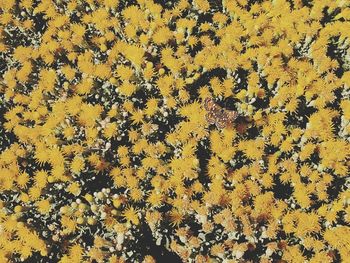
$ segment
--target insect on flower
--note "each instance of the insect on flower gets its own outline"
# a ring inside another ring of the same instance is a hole
[[[218,129],[222,129],[232,124],[235,119],[236,119],[238,115],[236,111],[232,111],[222,108],[218,105],[216,104],[212,98],[206,98],[204,102],[204,108],[207,110],[206,119],[209,124],[215,124]]]

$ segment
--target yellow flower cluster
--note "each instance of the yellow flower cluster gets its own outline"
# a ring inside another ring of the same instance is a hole
[[[350,2],[342,0],[283,0],[265,1],[231,0],[221,1],[199,0],[158,1],[150,0],[72,0],[66,1],[0,0],[0,262],[14,262],[29,260],[33,262],[163,262],[166,249],[174,262],[347,262],[350,256],[350,176]],[[208,98],[212,99],[210,107],[206,104]]]

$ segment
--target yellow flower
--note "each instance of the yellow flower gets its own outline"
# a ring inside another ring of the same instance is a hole
[[[134,93],[136,92],[136,87],[137,89],[136,85],[129,82],[123,82],[121,86],[119,86],[118,90],[121,94],[129,97]]]
[[[35,181],[37,186],[41,188],[42,188],[47,184],[47,180],[48,174],[45,170],[39,170],[41,171],[37,171],[35,175]]]
[[[151,67],[152,68],[148,68],[144,69],[143,74],[143,75],[145,79],[146,80],[148,81],[149,80],[153,77],[154,73],[155,73],[153,68]]]
[[[141,65],[143,61],[143,57],[145,52],[141,47],[134,45],[124,44],[123,47],[124,45],[122,52],[126,58],[132,62],[137,68],[141,68]]]
[[[78,223],[74,220],[65,215],[61,217],[61,222],[63,230],[63,233],[66,234],[72,233],[76,230],[77,224]]]
[[[314,151],[316,147],[317,146],[313,144],[309,142],[310,143],[308,143],[302,147],[302,149],[300,153],[299,152],[299,157],[301,161],[303,161],[307,159]]]
[[[148,100],[146,104],[146,108],[145,112],[147,116],[153,116],[156,112],[158,109],[158,100],[154,98],[152,98]]]
[[[157,44],[164,44],[168,42],[173,36],[173,34],[171,30],[167,27],[160,27],[153,35],[153,42]]]
[[[143,118],[144,116],[142,111],[140,110],[134,110],[136,111],[132,112],[132,114],[131,118],[133,122],[133,124],[138,124],[143,122]]]
[[[17,72],[16,76],[18,80],[22,82],[26,82],[28,79],[30,72],[31,74],[32,69],[32,65],[30,61],[25,61],[23,64],[22,68]]]
[[[123,157],[127,156],[129,152],[129,150],[127,146],[120,146],[117,151],[118,155],[118,156]]]
[[[67,187],[67,191],[71,193],[76,196],[78,196],[80,194],[81,190],[80,186],[78,182],[74,182],[72,183]]]
[[[83,95],[90,93],[91,89],[92,91],[93,84],[93,80],[90,78],[84,78],[80,83],[76,85],[75,89],[78,94]]]
[[[130,22],[134,25],[138,25],[138,24],[140,20],[143,16],[143,12],[139,9],[139,7],[135,5],[130,5],[132,6],[129,6],[122,11],[122,14],[125,20],[130,20]]]
[[[225,248],[224,248],[223,244],[216,244],[212,246],[210,250],[211,255],[220,257],[221,258],[223,257],[225,252]]]
[[[20,188],[24,188],[27,184],[29,180],[29,175],[25,172],[21,173],[17,178],[16,183]]]
[[[201,12],[205,12],[209,11],[210,5],[208,1],[206,0],[195,0],[194,2],[194,6]]]
[[[305,136],[309,138],[319,138],[323,140],[328,140],[334,138],[333,129],[334,131],[332,119],[336,116],[336,112],[333,111],[328,109],[322,109],[317,112],[311,115],[309,119],[309,122],[307,128],[305,132]]]
[[[74,245],[70,247],[69,252],[69,257],[75,262],[81,262],[84,254],[84,249],[78,244],[74,244]]]
[[[174,75],[178,74],[183,67],[183,63],[178,59],[177,59],[172,56],[164,56],[166,57],[162,57],[161,61]]]
[[[132,76],[134,75],[134,72],[130,67],[122,65],[118,67],[117,66],[116,72],[119,78],[123,80],[124,81],[129,81]]]
[[[178,209],[173,209],[170,213],[170,217],[171,225],[176,228],[181,224],[184,219],[184,215],[181,213],[180,213]]]
[[[67,65],[63,67],[62,68],[61,70],[62,72],[69,81],[73,80],[73,77],[74,79],[76,73],[75,70],[68,65]]]
[[[293,150],[293,148],[292,139],[290,138],[288,138],[282,142],[280,147],[281,151],[285,152],[289,152]]]
[[[218,157],[214,156],[216,157],[211,157],[208,164],[208,173],[209,177],[213,178],[218,177],[223,177],[227,172],[227,170],[224,164],[220,161]]]
[[[293,192],[293,196],[294,196],[297,202],[302,208],[306,208],[310,206],[311,202],[308,191],[307,191],[306,187],[305,187],[301,185],[296,185],[295,187],[295,191]]]
[[[197,37],[192,35],[192,37],[191,35],[188,39],[188,45],[192,48],[197,45],[198,41],[198,38]]]
[[[134,39],[137,35],[137,28],[134,26],[130,24],[129,24],[125,26],[124,29],[125,35],[130,39]]]
[[[8,169],[0,169],[1,174],[0,177],[1,184],[0,185],[0,189],[3,190],[11,190],[11,189],[13,186],[14,182],[14,178],[10,170]]]
[[[190,96],[189,92],[183,89],[179,91],[179,95],[178,95],[180,100],[185,102],[189,101],[190,97]]]
[[[152,191],[150,195],[147,198],[147,202],[153,207],[160,207],[158,206],[162,205],[163,198],[162,194],[157,192],[157,191],[153,190],[155,191]]]
[[[87,104],[83,104],[81,107],[81,111],[80,111],[78,119],[81,124],[83,125],[90,126],[90,127],[94,125],[96,121],[100,116],[100,113],[101,115],[103,109],[101,105],[95,105]]]
[[[150,255],[146,255],[143,260],[142,263],[156,263],[155,259]]]
[[[143,193],[141,189],[136,188],[132,188],[130,191],[130,196],[133,201],[138,202],[142,200],[143,198]]]
[[[32,187],[29,189],[29,193],[28,191],[31,200],[35,200],[39,198],[41,194],[41,190],[42,192],[41,188],[37,187]]]
[[[67,139],[71,139],[73,138],[75,134],[75,130],[74,127],[70,126],[68,126],[64,128],[63,133],[64,137]]]
[[[59,166],[63,164],[64,162],[64,157],[62,153],[58,147],[55,147],[49,151],[48,154],[48,158],[50,163],[54,166],[58,165]]]
[[[302,212],[298,214],[298,221],[296,229],[296,234],[301,237],[307,236],[305,235],[307,234],[313,233],[317,233],[321,230],[321,226],[319,222],[319,218],[317,214],[313,212],[307,213]]]
[[[177,102],[174,97],[170,96],[166,97],[167,99],[167,104],[166,106],[170,109],[172,109],[177,106]]]
[[[45,69],[40,72],[40,82],[39,84],[41,89],[42,89],[48,92],[52,92],[53,91],[57,76],[56,75],[55,71],[51,70],[47,70]]]
[[[79,156],[75,156],[72,161],[71,164],[71,171],[76,174],[80,173],[84,168],[85,166],[85,162],[83,158]]]
[[[258,160],[256,159],[261,159],[264,153],[264,149],[265,145],[264,140],[260,139],[255,139],[257,140],[252,140],[242,141],[239,143],[239,147],[242,147],[245,154],[248,158]]]
[[[122,158],[121,156],[120,161],[121,166],[128,167],[130,164],[130,158],[127,156],[123,157]]]
[[[18,60],[18,61],[23,63],[24,62],[30,57],[31,53],[31,48],[29,47],[22,46],[18,46],[18,47],[14,49],[14,51],[13,55],[14,59]]]
[[[107,123],[107,124],[103,131],[104,136],[108,139],[110,139],[115,136],[117,135],[117,124],[113,122],[114,123]]]
[[[293,113],[295,113],[298,107],[299,100],[296,98],[292,98],[292,100],[291,98],[287,104],[286,104],[285,108],[288,112]]]
[[[128,134],[129,140],[131,143],[135,143],[138,139],[139,138],[139,134],[136,130],[132,129],[130,129]]]
[[[72,116],[76,116],[80,111],[80,108],[82,104],[82,98],[79,96],[74,96],[72,97],[66,101],[66,109],[68,113]]]
[[[94,75],[102,79],[109,79],[111,75],[111,70],[110,66],[109,66],[105,64],[99,64],[95,66],[95,68]]]
[[[123,216],[126,220],[126,221],[136,225],[140,224],[139,223],[138,211],[134,209],[135,208],[131,206],[127,208],[126,208],[123,214]]]
[[[104,260],[104,254],[102,250],[94,247],[93,247],[88,251],[87,255],[89,256],[90,260],[98,262],[103,262]]]
[[[337,168],[337,172],[341,172],[340,174],[344,174],[342,172],[343,168],[346,173],[346,167],[342,168],[342,163],[349,155],[349,146],[345,141],[341,140],[329,140],[331,141],[326,141],[322,143],[320,149],[321,164],[324,168],[325,167]]]
[[[160,163],[158,159],[150,157],[146,157],[142,159],[142,164],[145,169],[151,169],[151,168],[155,169],[159,166],[159,162]]]
[[[101,162],[100,157],[96,152],[92,152],[88,157],[87,159],[90,164],[96,168]],[[88,141],[89,146],[91,146],[93,142],[94,141],[90,141],[89,143]]]
[[[44,199],[36,202],[38,210],[41,214],[47,214],[49,213],[51,209],[51,205],[48,199]]]
[[[349,242],[349,231],[348,227],[344,226],[338,226],[336,227],[328,228],[324,233],[324,238],[333,248],[338,249],[341,254],[341,257],[347,256],[348,247],[347,243]]]
[[[294,245],[295,246],[288,246],[285,251],[283,255],[283,259],[284,259],[288,262],[294,263],[303,262],[305,261],[305,259],[300,250],[298,246]]]

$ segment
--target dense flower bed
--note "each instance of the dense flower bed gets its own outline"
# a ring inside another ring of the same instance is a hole
[[[111,262],[310,262],[314,263],[348,262],[350,255],[349,135],[350,131],[350,2],[343,0],[275,0],[271,1],[235,0],[179,0],[175,1],[129,0],[0,0],[0,152],[0,262]]]

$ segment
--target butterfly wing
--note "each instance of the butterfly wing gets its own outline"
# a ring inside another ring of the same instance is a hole
[[[230,111],[226,110],[224,115],[225,115],[223,119],[223,120],[225,124],[224,126],[227,127],[232,127],[232,125],[234,121],[237,117],[238,115],[236,111]]]
[[[237,117],[237,112],[235,111],[230,111],[223,109],[218,105],[214,102],[214,100],[210,98],[206,98],[204,102],[204,108],[207,110],[206,119],[209,124],[215,124],[218,129],[222,129],[229,125],[233,123],[233,122]]]
[[[222,129],[226,127],[226,122],[222,119],[217,119],[215,122],[215,124],[218,129]]]
[[[238,117],[238,113],[235,111],[228,111],[226,112],[228,121],[231,123]]]
[[[211,98],[206,98],[204,104],[204,108],[205,108],[207,112],[206,117],[207,122],[210,124],[215,124],[216,115],[216,111],[218,110],[217,106]]]
[[[204,102],[204,107],[207,111],[211,111],[212,108],[216,106],[215,105],[214,101],[210,98],[206,98]]]
[[[215,125],[216,125],[218,129],[222,129],[226,127],[227,119],[227,115],[225,111],[226,110],[224,110],[220,108],[221,109],[217,112],[216,116],[216,120]]]
[[[208,112],[205,117],[206,117],[206,121],[210,124],[215,124],[215,116],[213,112]]]

